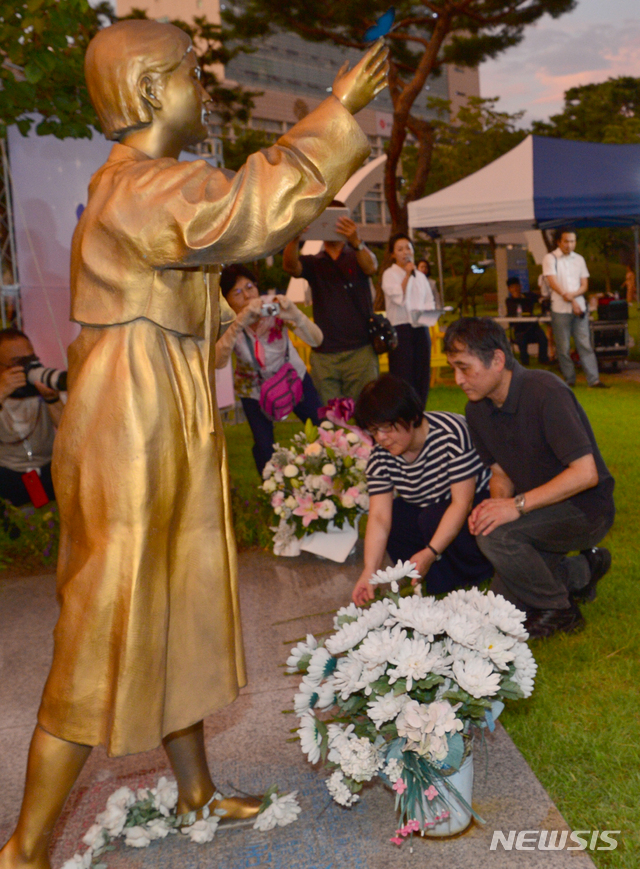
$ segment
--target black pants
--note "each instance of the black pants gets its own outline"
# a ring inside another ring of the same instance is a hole
[[[429,594],[437,594],[449,592],[457,588],[476,585],[491,577],[493,573],[493,567],[480,551],[475,538],[469,531],[466,520],[458,535],[445,550],[440,560],[433,563],[428,572],[423,585],[424,591]],[[388,554],[394,563],[399,559],[406,561],[417,552],[425,548],[433,536],[450,502],[439,503],[423,508],[396,497],[393,503],[392,526],[387,545]],[[474,505],[487,497],[488,491],[475,497]]]
[[[528,365],[529,361],[528,344],[539,344],[538,361],[542,364],[549,364],[548,347],[548,339],[541,326],[536,322],[527,327],[518,326],[514,331],[514,336],[520,352],[520,360],[523,365]]]
[[[412,385],[420,397],[423,406],[426,406],[430,383],[430,369],[431,341],[429,329],[423,326],[415,328],[408,324],[403,324],[395,327],[398,334],[398,345],[396,349],[389,352],[389,372],[395,376],[403,379]]]
[[[242,405],[253,435],[254,441],[252,451],[256,466],[260,475],[273,453],[274,441],[274,431],[273,422],[267,418],[260,407],[258,400],[250,398],[241,398]],[[303,398],[292,410],[303,423],[309,418],[314,425],[318,425],[318,409],[322,406],[320,399],[309,374],[306,373],[303,380]]]
[[[0,466],[0,498],[8,501],[15,506],[22,506],[31,502],[30,497],[22,480],[22,474],[17,472]],[[49,463],[40,469],[40,478],[46,493],[50,500],[55,500],[55,497],[51,475],[51,464]]]
[[[569,593],[585,586],[590,577],[590,567],[584,555],[567,556],[567,552],[586,549],[596,546],[606,534],[613,523],[613,514],[600,516],[596,521],[589,518],[569,501],[531,511],[518,519],[500,526],[486,536],[478,536],[478,545],[494,566],[496,575],[490,588],[495,592],[501,594],[521,609],[562,609],[569,606]]]

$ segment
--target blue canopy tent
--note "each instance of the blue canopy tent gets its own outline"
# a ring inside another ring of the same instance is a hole
[[[409,227],[426,230],[434,237],[468,238],[558,227],[565,224],[574,227],[633,226],[636,238],[636,278],[640,279],[638,257],[638,227],[640,223],[640,145],[625,145],[590,143],[535,136],[529,136],[512,150],[477,172],[442,190],[409,204]]]

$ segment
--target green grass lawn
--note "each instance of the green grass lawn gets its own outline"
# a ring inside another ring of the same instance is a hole
[[[617,851],[589,852],[596,866],[637,869],[640,851],[640,692],[637,684],[640,658],[640,543],[640,457],[637,449],[640,426],[640,384],[604,377],[614,386],[608,392],[591,390],[579,384],[575,393],[589,416],[604,457],[616,480],[617,521],[606,542],[614,557],[611,572],[602,583],[597,601],[583,607],[587,623],[585,631],[573,637],[560,636],[531,644],[540,667],[533,697],[507,707],[500,719],[573,830],[621,830]],[[251,492],[259,481],[250,456],[250,433],[246,425],[232,426],[228,437],[232,481],[244,493]],[[428,408],[464,412],[465,396],[453,385],[432,388]],[[300,425],[286,422],[276,426],[277,437],[284,442]]]

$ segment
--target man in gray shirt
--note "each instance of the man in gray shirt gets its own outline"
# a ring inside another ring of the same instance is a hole
[[[610,552],[597,546],[612,526],[615,511],[613,499],[614,481],[603,460],[588,419],[569,388],[550,372],[526,369],[516,363],[505,331],[490,318],[463,318],[448,326],[443,345],[458,384],[469,398],[466,415],[473,443],[484,465],[491,467],[490,496],[470,513],[469,528],[496,572],[491,588],[528,612],[527,629],[532,637],[546,637],[557,631],[570,633],[581,629],[585,623],[577,602],[595,599],[596,584],[611,566]],[[578,550],[581,554],[569,557],[566,553]]]

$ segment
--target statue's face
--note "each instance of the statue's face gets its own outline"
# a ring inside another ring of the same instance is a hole
[[[201,72],[195,54],[192,50],[187,52],[178,67],[164,77],[160,100],[162,107],[160,111],[164,122],[175,130],[177,136],[184,146],[197,144],[205,139],[207,135],[205,103],[211,99],[200,81]]]

